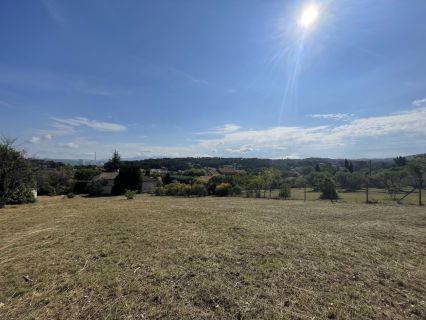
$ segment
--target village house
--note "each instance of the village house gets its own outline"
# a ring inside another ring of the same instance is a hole
[[[235,167],[231,166],[224,166],[216,170],[221,174],[224,175],[233,175],[245,173],[247,172],[244,170],[236,169]]]
[[[114,182],[119,173],[120,172],[103,172],[95,177],[94,176],[93,181],[102,181],[102,185],[100,195],[111,195],[113,190]],[[142,187],[139,191],[142,193],[149,193],[154,191],[158,184],[161,179],[142,175]]]

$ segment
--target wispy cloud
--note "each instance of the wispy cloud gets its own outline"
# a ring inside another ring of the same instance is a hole
[[[207,131],[199,132],[196,134],[203,135],[221,135],[234,132],[239,130],[241,127],[238,125],[232,123],[228,123],[217,127],[215,127]]]
[[[34,136],[30,138],[29,141],[30,143],[35,144],[40,144],[41,142],[41,138],[36,136]]]
[[[295,127],[282,126],[259,130],[240,130],[232,132],[224,132],[220,138],[199,140],[196,147],[204,151],[213,150],[219,153],[240,151],[242,153],[247,150],[254,149],[270,157],[276,154],[283,154],[283,156],[296,152],[303,155],[309,156],[323,154],[327,154],[328,150],[334,154],[339,154],[343,147],[351,145],[357,147],[360,141],[368,139],[388,139],[393,142],[392,137],[397,136],[397,142],[404,144],[404,141],[409,141],[417,137],[420,147],[422,139],[426,139],[426,108],[419,108],[395,114],[351,120],[344,124],[335,126]],[[394,152],[397,152],[398,145],[394,145]]]
[[[58,5],[57,1],[51,0],[40,0],[43,5],[46,9],[49,15],[52,19],[53,20],[60,25],[64,25],[66,21],[59,6]]]
[[[119,132],[126,131],[127,127],[123,125],[115,123],[98,121],[99,120],[90,120],[86,118],[82,117],[77,117],[73,118],[53,118],[53,119],[59,127],[66,128],[73,128],[77,127],[84,126],[100,131],[111,132]]]
[[[421,99],[413,101],[412,105],[418,107],[425,106],[426,104],[426,98],[422,99]]]
[[[354,117],[355,116],[354,114],[342,113],[334,113],[330,114],[313,114],[309,115],[310,117],[315,118],[325,119],[330,120],[334,120],[338,121],[347,120]]]
[[[98,158],[110,156],[111,152],[116,149],[126,158],[137,157],[142,158],[196,156],[244,156],[248,155],[252,156],[270,158],[309,157],[314,156],[345,157],[391,156],[403,152],[412,153],[425,151],[426,139],[426,107],[424,107],[387,115],[353,119],[341,124],[317,126],[280,126],[255,130],[245,130],[236,124],[227,124],[216,127],[209,131],[212,136],[207,135],[191,144],[182,146],[176,145],[154,145],[137,142],[129,142],[103,143],[98,141],[74,139],[71,143],[64,140],[59,152],[51,143],[44,153],[53,157],[61,155],[61,157],[80,158],[87,154],[92,154],[96,150]],[[106,129],[111,130],[111,124],[107,125],[103,122],[84,118],[54,119],[55,130],[71,130],[73,135],[77,134],[79,127],[84,126],[101,130]],[[34,139],[35,147],[40,148],[45,145],[37,142],[45,140]],[[114,132],[117,128],[112,126]]]
[[[60,145],[65,148],[74,149],[78,149],[79,147],[79,145],[77,143],[73,142],[70,142]]]

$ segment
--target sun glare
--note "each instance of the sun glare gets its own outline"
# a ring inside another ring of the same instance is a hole
[[[310,4],[304,8],[299,19],[299,26],[305,29],[309,29],[310,28],[314,25],[318,18],[320,13],[318,5],[314,4]]]

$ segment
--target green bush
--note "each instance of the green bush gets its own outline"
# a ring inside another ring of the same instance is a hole
[[[88,181],[77,181],[74,183],[73,192],[73,193],[78,194],[83,194],[87,192],[87,189]]]
[[[68,196],[66,197],[70,199],[75,197],[75,194],[73,193],[69,193],[65,196]]]
[[[166,195],[166,191],[164,187],[157,187],[154,191],[154,195],[158,196],[162,196]]]
[[[174,182],[165,186],[165,194],[169,196],[177,196],[179,195],[179,191],[182,187],[182,184],[178,182]]]
[[[321,191],[320,199],[329,199],[331,200],[338,199],[338,195],[337,193],[335,184],[333,180],[329,178],[325,178],[322,184]]]
[[[180,189],[178,191],[178,196],[190,197],[191,193],[191,186],[186,184],[181,184]]]
[[[242,188],[238,185],[234,185],[236,186],[231,187],[229,191],[229,195],[233,196],[237,196],[241,195],[242,191]]]
[[[135,190],[131,191],[133,190],[125,190],[125,193],[124,194],[127,199],[127,200],[134,199],[135,196],[138,192]]]
[[[13,192],[8,201],[9,204],[19,204],[32,203],[36,201],[34,194],[31,188],[21,185],[23,186],[20,186]]]
[[[287,199],[291,197],[291,189],[289,185],[287,184],[283,184],[280,189],[279,196],[280,198]]]
[[[207,196],[207,189],[205,185],[200,183],[195,183],[191,188],[191,194],[197,196],[201,197],[203,196]]]
[[[224,197],[229,195],[230,193],[231,185],[228,183],[220,183],[220,184],[216,186],[215,191],[215,195],[220,197]]]

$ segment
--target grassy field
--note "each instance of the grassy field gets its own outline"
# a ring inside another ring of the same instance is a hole
[[[121,197],[64,199],[60,197],[42,197],[36,204],[10,207],[0,210],[0,319],[286,319],[426,319],[426,211],[424,207],[391,204],[369,205],[358,203],[319,201],[285,201],[237,198],[180,198],[139,196],[129,201]]]

